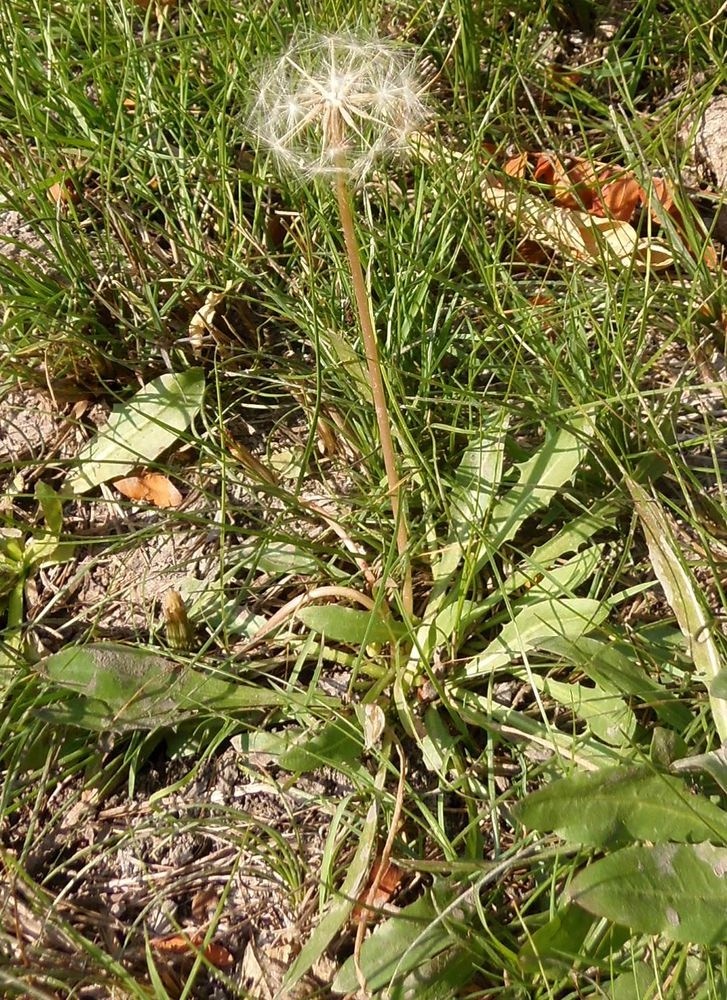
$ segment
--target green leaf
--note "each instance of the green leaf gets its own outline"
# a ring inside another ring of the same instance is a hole
[[[456,471],[451,486],[448,511],[449,523],[448,541],[443,548],[438,559],[433,560],[432,569],[434,584],[430,605],[433,609],[437,607],[471,540],[476,538],[483,531],[486,514],[491,504],[502,477],[506,428],[510,416],[504,409],[498,408],[491,416],[486,427],[467,446]]]
[[[558,910],[547,924],[539,928],[526,939],[518,954],[518,960],[522,969],[527,972],[542,972],[551,977],[558,977],[579,965],[581,960],[586,960],[584,954],[584,943],[594,921],[592,916],[579,907],[571,905],[566,905]]]
[[[505,431],[509,417],[506,411],[499,409],[493,415],[487,428],[467,445],[455,473],[449,497],[449,523],[451,535],[458,540],[461,549],[466,548],[471,536],[475,536],[483,524],[502,476],[504,457]]]
[[[544,695],[551,698],[571,711],[574,715],[587,723],[591,732],[605,742],[613,746],[623,746],[628,744],[636,729],[636,717],[624,700],[618,696],[610,695],[597,685],[592,687],[582,684],[562,682],[551,678],[542,678],[533,674],[532,681]]]
[[[364,941],[360,957],[361,968],[371,992],[393,987],[412,972],[426,967],[444,950],[461,943],[453,925],[456,921],[464,923],[471,918],[473,903],[456,903],[451,908],[452,889],[436,885],[432,890],[377,927],[372,935]],[[358,985],[353,957],[346,961],[334,980],[332,988],[335,993],[354,993]],[[447,910],[447,920],[441,918],[443,910]]]
[[[727,843],[727,814],[704,797],[689,794],[682,781],[673,776],[655,773],[651,769],[642,767],[617,767],[561,779],[533,793],[514,807],[514,814],[526,828],[542,831],[553,831],[571,843],[603,847],[623,844],[634,840],[665,841],[702,841],[707,839]]]
[[[594,863],[578,874],[567,889],[567,898],[592,913],[646,934],[662,934],[671,940],[708,946],[724,943],[727,938],[727,849],[707,843],[691,844],[660,843],[653,846],[632,846],[616,852]]]
[[[319,571],[320,565],[309,549],[302,546],[271,539],[262,546],[259,541],[242,545],[231,550],[229,558],[243,565],[254,566],[256,570],[274,577],[282,575],[310,575]]]
[[[470,985],[478,967],[478,956],[465,947],[454,946],[420,963],[418,968],[409,973],[403,981],[395,983],[386,993],[388,1000],[453,1000],[462,996],[462,988]]]
[[[529,460],[519,465],[519,481],[492,509],[487,532],[487,552],[480,559],[483,567],[490,553],[496,552],[506,541],[512,539],[523,522],[540,509],[548,506],[559,489],[572,478],[588,451],[588,444],[584,437],[592,429],[592,419],[587,416],[574,422],[572,429],[548,430],[544,444]]]
[[[470,660],[459,675],[460,680],[489,675],[493,670],[509,665],[515,660],[554,637],[575,640],[594,628],[606,618],[609,610],[607,605],[595,600],[584,598],[550,599],[523,607],[512,621],[508,623],[482,653]]]
[[[39,480],[35,486],[35,497],[39,504],[48,530],[58,539],[62,531],[63,513],[63,501],[53,488]]]
[[[382,644],[396,641],[405,634],[405,626],[385,617],[378,611],[365,611],[333,604],[303,607],[296,612],[296,616],[313,631],[323,634],[327,640],[355,646],[366,644]]]
[[[676,729],[681,729],[690,724],[691,713],[688,707],[682,704],[674,694],[646,673],[633,644],[610,640],[606,642],[599,638],[582,636],[576,641],[561,637],[544,640],[541,647],[576,666],[605,691],[638,698],[653,709],[662,722]]]
[[[60,542],[63,519],[63,500],[51,487],[39,481],[35,487],[35,495],[42,512],[46,527],[35,530],[25,545],[23,555],[24,572],[30,573],[40,566],[58,565],[75,557],[77,542],[72,541]]]
[[[656,1000],[660,991],[655,978],[654,968],[646,962],[636,962],[628,972],[624,972],[612,981],[610,988],[610,1000]]]
[[[272,707],[289,703],[293,695],[223,679],[174,662],[149,651],[112,643],[98,643],[80,647],[69,647],[40,661],[34,668],[50,681],[83,697],[86,705],[74,708],[75,717],[85,719],[84,725],[102,723],[102,727],[117,732],[174,725],[191,715]]]
[[[528,581],[529,589],[519,603],[530,603],[546,598],[571,597],[578,587],[592,576],[603,561],[605,544],[597,544],[587,548],[555,567],[545,568],[540,575],[541,579],[533,583],[532,579]]]
[[[279,765],[289,771],[300,773],[314,770],[323,766],[337,768],[360,758],[363,752],[363,735],[360,729],[349,721],[344,719],[333,719],[316,732],[302,732],[296,741],[281,754],[278,760]]]
[[[720,746],[719,748],[705,754],[695,755],[672,760],[670,764],[671,769],[674,773],[697,772],[703,771],[709,774],[725,793],[727,793],[727,748]]]
[[[424,765],[431,771],[445,779],[455,757],[458,740],[451,732],[441,713],[434,706],[430,706],[425,713],[424,720],[425,734],[420,741]]]
[[[625,481],[631,493],[635,508],[642,525],[653,568],[687,642],[694,665],[706,685],[710,685],[722,670],[721,657],[712,632],[712,619],[695,579],[683,556],[682,547],[677,543],[672,523],[654,496],[650,496],[636,481],[627,477]],[[717,694],[709,694],[715,725],[722,741],[727,740],[727,702]]]
[[[82,450],[76,460],[76,468],[69,473],[64,484],[64,492],[79,495],[109,480],[126,474],[135,467],[152,461],[173,444],[192,422],[200,410],[204,393],[204,371],[200,368],[193,368],[178,374],[167,373],[148,383],[125,404],[114,407],[106,424]]]

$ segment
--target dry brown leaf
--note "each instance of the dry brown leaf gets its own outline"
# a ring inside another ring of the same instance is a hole
[[[191,903],[191,911],[193,919],[200,924],[210,920],[217,906],[220,895],[219,891],[215,888],[205,887],[196,892]]]
[[[645,197],[643,189],[632,174],[626,172],[604,185],[598,197],[594,201],[590,211],[595,215],[600,216],[624,222],[630,222],[636,211],[644,201]]]
[[[531,239],[526,238],[519,241],[516,248],[516,256],[514,259],[516,263],[529,266],[546,264],[552,258],[552,251],[547,251],[541,242]]]
[[[535,153],[532,174],[534,182],[548,186],[554,187],[558,176],[562,176],[564,172],[562,165],[555,156],[547,153]]]
[[[358,923],[362,920],[365,912],[370,920],[371,911],[380,910],[389,902],[398,889],[404,876],[404,870],[390,861],[386,863],[380,875],[382,859],[379,855],[373,863],[368,882],[360,894],[352,912],[352,919],[354,923]],[[378,883],[374,892],[371,891],[378,879]]]
[[[53,204],[64,207],[70,204],[78,204],[80,197],[73,182],[69,177],[66,177],[50,185],[46,192],[48,198]]]
[[[522,178],[526,176],[529,165],[529,158],[527,153],[520,153],[508,159],[503,168],[506,174],[514,178]]]
[[[683,231],[683,221],[681,213],[674,201],[672,190],[664,179],[656,177],[652,181],[652,189],[655,196],[663,208],[671,217],[679,228]],[[651,216],[656,223],[660,223],[661,221],[656,213],[651,209]]]
[[[667,247],[654,240],[640,239],[634,228],[628,223],[596,217],[586,212],[563,209],[524,191],[510,191],[488,182],[482,185],[481,189],[484,200],[492,207],[503,212],[530,237],[553,246],[577,260],[588,262],[602,262],[611,267],[627,267],[632,265],[642,270],[657,270],[672,266],[673,258]]]
[[[143,472],[137,476],[125,477],[114,481],[113,485],[123,496],[131,500],[151,503],[160,508],[172,508],[180,506],[183,501],[183,496],[173,483],[164,475],[152,472]]]
[[[193,315],[188,328],[189,339],[195,356],[200,356],[206,335],[213,333],[215,316],[218,307],[225,297],[231,286],[228,285],[222,292],[208,292],[204,303]]]
[[[205,932],[200,930],[188,936],[184,934],[172,934],[150,939],[150,945],[155,952],[161,956],[183,955],[193,957],[204,945]],[[207,961],[216,968],[223,969],[230,968],[236,961],[230,950],[212,940],[204,948],[202,953]]]

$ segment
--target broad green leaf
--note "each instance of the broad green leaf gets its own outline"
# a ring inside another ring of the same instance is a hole
[[[573,422],[572,429],[549,430],[543,445],[529,460],[519,465],[519,476],[517,484],[493,507],[487,527],[486,551],[480,558],[478,568],[483,568],[490,554],[496,552],[504,543],[513,538],[520,526],[538,510],[547,507],[560,488],[571,479],[589,451],[585,437],[592,430],[592,419],[587,416]]]
[[[553,831],[568,842],[600,847],[623,844],[633,840],[666,841],[695,841],[711,840],[727,844],[727,814],[706,798],[690,794],[681,780],[673,776],[656,773],[645,767],[618,767],[605,769],[592,774],[578,774],[559,780],[531,794],[514,807],[514,814],[526,828],[542,831]]]
[[[652,708],[664,723],[680,730],[688,725],[691,719],[691,713],[688,707],[682,704],[674,694],[647,675],[632,644],[618,641],[609,641],[587,636],[582,636],[576,640],[560,637],[544,640],[541,648],[575,665],[605,691],[636,697]]]
[[[550,976],[557,977],[579,965],[584,957],[584,943],[594,921],[592,916],[579,907],[572,905],[566,905],[558,910],[547,924],[539,928],[526,939],[518,954],[518,962],[525,972],[542,972]]]
[[[727,748],[722,746],[717,749],[704,754],[673,760],[670,765],[672,770],[676,773],[701,772],[706,772],[712,777],[725,793],[727,793]]]
[[[598,686],[590,687],[583,684],[562,682],[551,678],[542,678],[536,675],[531,680],[544,695],[551,698],[570,710],[574,715],[587,723],[591,732],[607,743],[613,746],[623,746],[629,743],[636,729],[636,719],[633,712],[622,698],[607,693]]]
[[[491,504],[502,477],[504,456],[505,434],[509,417],[505,409],[497,409],[491,416],[486,427],[467,445],[451,484],[449,502],[449,526],[448,541],[437,559],[432,559],[432,570],[434,581],[433,593],[430,598],[430,607],[433,612],[438,606],[445,589],[458,566],[471,538],[475,538],[482,531],[486,514]]]
[[[585,549],[555,567],[545,568],[534,583],[532,578],[528,581],[529,589],[520,601],[528,603],[548,597],[555,598],[572,596],[578,587],[592,576],[603,561],[604,544],[598,544]]]
[[[468,679],[487,675],[496,669],[507,666],[530,651],[538,649],[543,642],[554,637],[574,640],[597,627],[608,615],[608,605],[585,597],[559,600],[551,599],[524,606],[512,621],[508,623],[482,653],[470,660],[459,675],[459,679]]]
[[[461,686],[451,690],[449,694],[463,721],[496,734],[498,739],[505,738],[515,741],[529,743],[545,748],[549,754],[555,753],[564,761],[571,761],[574,765],[589,770],[599,769],[611,765],[621,759],[622,751],[610,747],[587,732],[581,733],[564,732],[539,719],[501,704],[491,694],[484,695]]]
[[[566,563],[554,569],[550,568],[550,562],[583,544],[588,539],[588,532],[602,528],[608,523],[601,516],[584,515],[523,559],[521,566],[482,599],[476,601],[463,597],[455,591],[443,603],[432,623],[434,644],[440,644],[465,633],[481,620],[508,595],[523,588],[532,587],[518,602],[518,606],[551,597],[567,596],[596,570],[602,555],[602,546],[594,546],[576,555]]]
[[[319,572],[320,564],[311,553],[310,549],[303,546],[272,539],[262,546],[259,541],[238,546],[230,552],[228,561],[233,558],[239,565],[254,566],[258,571],[274,576],[294,574],[304,576]]]
[[[471,917],[473,905],[471,901],[447,906],[452,897],[452,889],[436,886],[432,890],[377,927],[372,935],[363,944],[359,958],[370,992],[390,988],[414,971],[426,966],[444,950],[460,943],[454,923],[466,923]],[[343,966],[334,980],[332,988],[335,993],[354,993],[358,987],[354,963],[351,957]],[[448,917],[442,920],[441,915],[446,908]]]
[[[710,694],[718,698],[727,699],[727,669],[721,669],[714,678],[709,686]]]
[[[190,576],[180,581],[178,589],[187,606],[190,619],[196,622],[203,622],[212,630],[222,629],[226,635],[240,634],[251,638],[268,621],[263,615],[255,614],[248,606],[228,597],[229,592],[220,578],[199,580]]]
[[[449,519],[450,531],[462,549],[466,547],[471,536],[477,534],[493,501],[502,476],[504,457],[505,431],[508,421],[508,414],[503,410],[497,410],[488,427],[467,445],[454,476],[449,497]]]
[[[99,643],[86,646],[69,647],[40,661],[34,668],[54,684],[72,691],[87,701],[85,719],[98,719],[101,714],[101,705],[105,708],[104,728],[119,732],[173,725],[193,714],[237,711],[248,709],[267,708],[289,703],[292,696],[282,692],[223,679],[174,662],[149,651],[112,643]]]
[[[62,702],[36,709],[37,716],[58,726],[70,726],[94,732],[103,732],[109,730],[109,709],[103,702],[97,701],[71,693],[65,696]],[[184,721],[188,716],[183,716],[177,721]]]
[[[278,759],[279,765],[289,771],[299,773],[311,771],[324,766],[340,769],[341,765],[348,764],[360,758],[363,753],[363,735],[361,729],[344,719],[333,719],[314,732],[302,732],[296,741],[282,753]]]
[[[654,967],[645,962],[636,962],[630,970],[619,975],[610,985],[610,1000],[656,1000],[661,992],[655,977]]]
[[[58,539],[62,530],[63,514],[62,510],[63,506],[62,498],[58,495],[54,489],[41,481],[38,481],[35,486],[35,497],[41,508],[48,531]]]
[[[366,611],[333,604],[303,607],[296,612],[296,616],[313,631],[323,634],[327,640],[357,646],[364,644],[382,644],[395,641],[405,633],[405,628],[402,624],[384,617],[380,611]]]
[[[150,462],[175,443],[200,411],[204,393],[204,371],[200,368],[193,368],[178,374],[167,373],[148,383],[127,402],[113,408],[106,424],[82,450],[76,460],[75,467],[68,475],[64,484],[64,492],[79,495],[111,479],[123,476],[136,466]]]
[[[684,558],[681,546],[677,543],[672,522],[654,496],[650,496],[636,481],[627,477],[625,481],[631,493],[635,508],[643,529],[652,565],[689,647],[694,664],[704,683],[708,686],[719,674],[723,666],[718,648],[712,633],[712,621],[695,579]],[[716,728],[723,743],[727,738],[727,701],[716,694],[710,693],[710,701]]]
[[[691,844],[661,843],[653,846],[635,845],[616,852],[592,864],[578,874],[567,889],[567,898],[592,913],[646,934],[662,934],[671,940],[700,945],[723,945],[727,937],[727,849],[707,843]]]
[[[451,643],[454,638],[460,639],[481,617],[481,606],[476,602],[453,593],[451,600],[444,603],[431,625],[433,636],[436,636],[435,645]]]
[[[464,946],[454,946],[424,961],[403,980],[394,984],[387,992],[388,1000],[453,1000],[462,996],[462,989],[471,984],[473,976],[478,968],[479,956]]]
[[[449,770],[459,739],[453,734],[440,713],[434,706],[430,706],[427,710],[424,717],[424,725],[426,733],[421,739],[420,744],[425,766],[431,771],[445,778]]]

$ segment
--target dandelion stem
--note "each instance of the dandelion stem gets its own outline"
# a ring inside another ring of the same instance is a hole
[[[351,194],[346,172],[340,169],[336,174],[335,187],[339,213],[351,275],[371,386],[380,442],[387,479],[390,500],[396,526],[397,549],[404,566],[404,581],[402,589],[402,602],[405,613],[410,617],[413,609],[412,581],[408,547],[408,533],[400,478],[398,473],[391,431],[391,426],[380,364],[376,334],[374,328],[370,303],[363,272],[351,205]]]

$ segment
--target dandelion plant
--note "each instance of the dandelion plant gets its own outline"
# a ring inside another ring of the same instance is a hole
[[[371,38],[359,39],[350,35],[314,35],[298,40],[263,74],[251,114],[251,125],[259,141],[271,150],[281,168],[306,179],[327,178],[334,189],[366,358],[380,442],[396,529],[397,550],[406,569],[401,601],[407,615],[412,612],[412,592],[406,511],[394,448],[389,411],[373,319],[372,305],[364,276],[353,213],[353,185],[365,175],[376,160],[405,149],[409,136],[421,126],[426,112],[413,61],[390,42]]]

